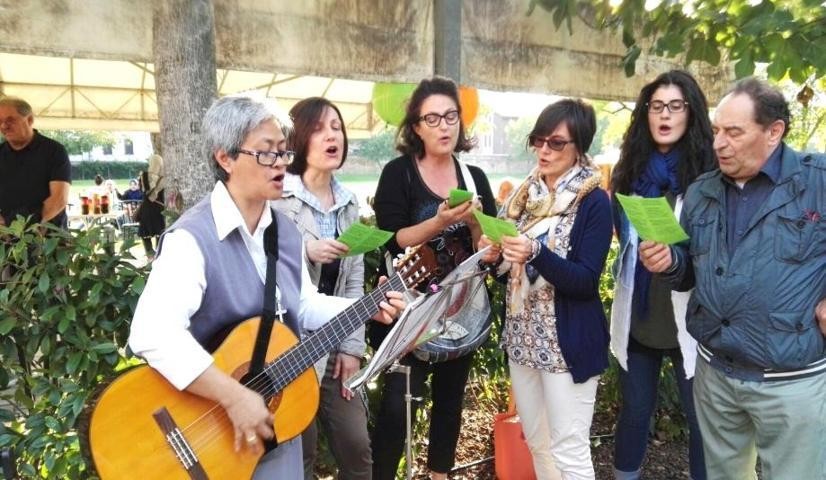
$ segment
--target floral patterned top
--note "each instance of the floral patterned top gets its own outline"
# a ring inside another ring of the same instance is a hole
[[[527,264],[519,287],[511,288],[516,279],[513,274],[509,277],[508,308],[501,344],[512,361],[521,365],[554,373],[562,373],[570,371],[562,354],[557,333],[553,285],[540,276],[532,266]],[[588,168],[580,168],[575,166],[559,179],[554,186],[554,191],[550,192],[542,179],[533,174],[517,189],[512,201],[504,208],[511,218],[515,217],[517,228],[532,238],[536,238],[545,246],[561,257],[566,258],[569,250],[570,236],[582,194],[582,188],[593,172]],[[512,295],[523,295],[520,308],[513,308]],[[522,191],[524,208],[514,208]],[[532,213],[540,210],[544,212],[541,220]]]

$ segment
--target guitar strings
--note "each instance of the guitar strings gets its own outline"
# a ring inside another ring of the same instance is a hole
[[[220,434],[224,432],[224,425],[220,424],[225,420],[229,421],[228,415],[223,411],[218,424],[211,424],[211,428],[205,432],[199,432],[195,431],[206,416],[212,414],[217,410],[224,411],[217,403],[200,417],[183,428],[181,432],[189,432],[188,443],[195,449],[201,449],[218,438]],[[263,393],[259,389],[270,383],[269,378],[265,376],[267,372],[272,370],[278,362],[283,363],[286,357],[294,357],[302,344],[298,343],[284,353],[246,384],[247,387],[252,389],[259,393]],[[378,304],[373,298],[375,292],[386,293],[392,282],[387,282],[368,295],[359,299],[357,303],[371,300],[374,308],[378,308]],[[284,372],[295,378],[307,369],[294,366],[296,362],[287,362],[293,364]],[[355,318],[359,323],[363,323],[364,314],[353,315],[345,314],[344,318],[352,324]],[[323,327],[316,332],[326,335],[330,328]],[[311,356],[303,355],[298,360],[306,361]],[[336,322],[328,322],[325,326],[331,325],[335,326]],[[283,388],[276,385],[275,388],[282,392]],[[316,333],[312,337],[317,337]]]
[[[193,450],[200,450],[217,440],[226,430],[226,422],[232,427],[232,423],[224,409],[216,403],[199,417],[179,430],[183,433],[189,433],[184,437]],[[249,381],[245,386],[259,393],[263,393],[259,390],[271,384],[268,374],[280,363],[284,363],[284,358],[296,356],[303,342],[299,342],[283,353]],[[404,282],[400,277],[396,276],[389,281],[378,286],[375,290],[356,301],[351,307],[362,306],[368,300],[372,301],[374,309],[379,307],[379,303],[374,298],[376,292],[380,292],[382,297],[393,285],[395,280],[400,280],[404,289]],[[338,329],[338,322],[328,322],[308,338],[314,338],[321,335],[328,335],[328,331]],[[293,362],[291,366],[287,366],[284,372],[293,380],[307,369],[299,367]],[[349,308],[335,316],[344,315],[345,322],[352,323],[354,319],[358,319],[359,323],[363,323],[364,314],[355,317],[348,313]],[[205,424],[209,428],[204,432],[196,432],[208,416],[218,413],[219,417],[212,422]],[[304,362],[316,355],[317,351],[309,351],[310,355],[305,354],[296,359]],[[282,391],[287,385],[281,386],[273,385],[277,393]],[[312,361],[308,366],[312,368]],[[326,340],[330,341],[329,335]],[[303,348],[308,349],[309,345]],[[234,436],[234,426],[232,430]]]

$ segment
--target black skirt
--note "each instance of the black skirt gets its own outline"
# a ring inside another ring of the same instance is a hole
[[[138,235],[141,237],[149,237],[161,235],[165,228],[165,219],[163,215],[163,202],[164,194],[162,190],[159,194],[156,201],[152,201],[145,197],[142,202],[137,213],[138,221]]]

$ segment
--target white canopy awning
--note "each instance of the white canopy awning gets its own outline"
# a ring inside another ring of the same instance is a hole
[[[158,131],[158,110],[155,93],[154,66],[150,63],[53,57],[0,53],[0,94],[24,97],[34,108],[38,127],[46,129],[90,129]],[[367,136],[382,123],[372,110],[371,98],[373,82],[308,76],[267,73],[220,69],[216,72],[220,96],[244,92],[257,92],[264,96],[276,99],[281,107],[286,110],[299,100],[311,96],[323,96],[334,102],[341,111],[350,134],[355,138]]]

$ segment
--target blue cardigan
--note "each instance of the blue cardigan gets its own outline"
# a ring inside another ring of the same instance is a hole
[[[612,237],[612,218],[607,192],[596,188],[583,199],[571,230],[568,258],[562,258],[543,245],[540,253],[531,263],[545,279],[555,287],[555,306],[557,318],[556,325],[561,351],[575,383],[583,383],[595,375],[601,374],[608,367],[608,353],[609,335],[607,321],[599,295],[599,280],[605,264]]]

